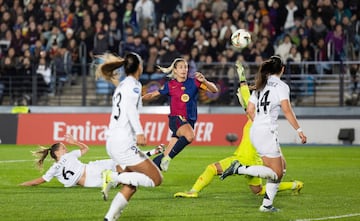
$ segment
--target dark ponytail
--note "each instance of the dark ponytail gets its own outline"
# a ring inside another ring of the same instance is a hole
[[[280,57],[278,56],[271,56],[269,60],[264,61],[260,67],[255,79],[256,90],[259,91],[263,89],[266,85],[268,76],[272,75],[273,74],[279,74],[284,66]]]
[[[39,169],[42,169],[44,161],[49,153],[50,153],[50,156],[55,160],[57,160],[57,158],[55,154],[55,151],[59,149],[60,143],[54,143],[50,148],[46,148],[41,146],[40,147],[37,151],[31,153],[37,157],[36,163]]]
[[[140,64],[141,66],[142,64],[142,60],[140,56],[137,54],[132,52],[126,55],[125,54],[124,62],[124,66],[125,74],[128,75],[132,74],[136,72]]]

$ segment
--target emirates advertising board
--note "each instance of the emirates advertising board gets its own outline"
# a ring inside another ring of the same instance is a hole
[[[68,133],[72,134],[75,138],[89,145],[105,145],[106,135],[110,114],[104,114],[36,114],[22,114],[18,115],[18,127],[16,143],[26,145],[48,145],[57,142],[63,141],[63,136]],[[238,145],[242,134],[242,129],[248,118],[243,114],[200,114],[195,125],[195,139],[191,145],[206,146],[213,146]],[[140,116],[144,131],[147,141],[147,145],[157,145],[161,143],[166,143],[170,140],[171,132],[168,127],[168,119],[167,115],[161,114],[143,114]],[[238,139],[231,144],[225,137],[229,134],[236,134]]]

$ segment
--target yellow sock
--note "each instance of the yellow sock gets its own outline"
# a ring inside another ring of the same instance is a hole
[[[279,185],[278,192],[284,191],[286,190],[290,190],[294,189],[296,185],[295,186],[294,182],[281,182]],[[256,194],[259,195],[264,195],[266,191],[266,186],[265,184],[262,188],[262,190],[258,193]]]
[[[294,182],[281,182],[278,189],[278,192],[287,190],[291,190],[294,189]]]
[[[198,178],[193,186],[191,191],[194,191],[199,192],[210,183],[213,179],[216,174],[217,176],[217,171],[215,165],[213,164],[211,164],[207,166],[205,170]]]

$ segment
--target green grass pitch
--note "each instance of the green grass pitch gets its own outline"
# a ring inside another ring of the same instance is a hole
[[[252,194],[242,176],[232,176],[221,182],[216,176],[212,183],[200,193],[199,198],[191,199],[173,198],[174,192],[188,190],[207,165],[231,155],[236,148],[231,146],[215,147],[204,147],[188,146],[177,158],[172,161],[168,172],[164,173],[164,181],[161,186],[154,188],[139,188],[122,215],[120,220],[135,221],[185,221],[189,220],[194,221],[244,220],[248,221],[265,220],[279,221],[284,220],[300,221],[323,220],[360,220],[360,194],[359,190],[360,178],[360,147],[350,146],[282,146],[287,162],[287,173],[283,180],[287,181],[293,179],[302,180],[306,184],[300,195],[295,196],[288,192],[279,192],[275,200],[274,205],[282,210],[278,213],[268,214],[257,212],[263,198]],[[35,150],[38,146],[28,146],[6,145],[2,144],[0,148],[0,220],[15,221],[19,220],[36,221],[102,220],[117,190],[112,189],[110,193],[110,201],[104,202],[98,188],[65,188],[55,179],[48,183],[35,187],[22,187],[17,185],[21,182],[36,178],[42,175],[35,167],[31,150]],[[104,147],[91,147],[89,152],[80,159],[84,162],[107,158]],[[45,163],[45,170],[53,163],[48,159]]]

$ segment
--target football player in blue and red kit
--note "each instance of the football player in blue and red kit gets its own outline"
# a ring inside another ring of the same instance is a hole
[[[197,119],[197,101],[199,89],[207,90],[214,93],[218,92],[218,89],[214,83],[207,80],[202,73],[196,72],[194,78],[188,78],[188,64],[184,58],[176,58],[168,68],[160,67],[159,68],[162,72],[167,73],[170,80],[165,83],[161,89],[146,94],[142,97],[143,101],[149,101],[157,98],[163,95],[168,95],[170,104],[169,126],[172,133],[172,137],[164,153],[158,156],[153,159],[154,163],[163,171],[167,171],[171,159],[172,159],[178,154],[189,144],[193,141],[195,136],[194,131],[194,126]]]

